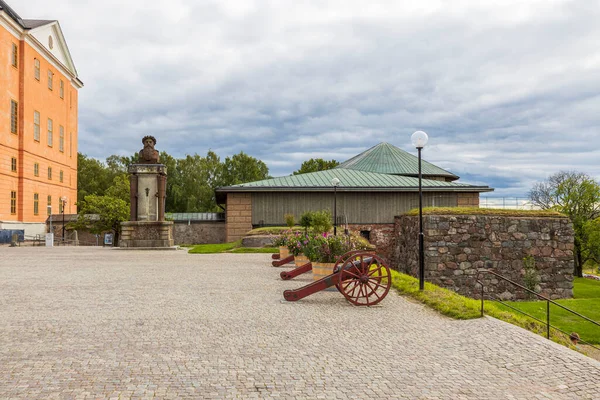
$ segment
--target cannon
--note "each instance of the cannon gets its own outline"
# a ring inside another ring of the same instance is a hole
[[[313,263],[309,262],[301,266],[297,267],[290,271],[284,271],[280,273],[280,276],[282,280],[289,280],[299,275],[312,271],[312,264]]]
[[[272,266],[274,267],[278,267],[282,266],[286,264],[294,261],[294,255],[288,255],[290,256],[280,259],[274,259],[272,262]]]
[[[380,257],[370,252],[356,251],[338,261],[334,268],[333,273],[319,280],[297,289],[283,291],[284,298],[288,301],[296,301],[333,286],[337,288],[349,302],[357,306],[371,306],[377,304],[385,298],[391,286],[391,276],[390,269]]]
[[[290,271],[284,271],[280,273],[281,280],[289,280],[294,278],[302,274],[312,271],[312,263],[309,262]],[[362,253],[366,252],[362,250],[354,250],[346,253],[341,256],[337,259],[335,264],[334,269],[343,262],[350,257],[355,254]]]

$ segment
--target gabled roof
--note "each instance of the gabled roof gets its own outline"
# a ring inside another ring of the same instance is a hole
[[[397,175],[376,173],[349,169],[338,168],[329,170],[281,177],[235,185],[217,189],[227,191],[248,191],[248,189],[292,189],[310,191],[317,191],[324,189],[331,192],[333,188],[331,181],[334,177],[340,180],[338,191],[366,190],[371,191],[414,191],[418,186],[418,178]],[[474,186],[469,184],[427,179],[422,179],[423,190],[432,191],[473,191],[482,192],[493,190],[486,186]]]
[[[411,176],[418,176],[418,157],[394,146],[388,143],[381,143],[373,147],[340,164],[336,169],[348,169],[387,174]],[[422,175],[425,177],[443,177],[452,180],[458,179],[459,177],[422,159]]]
[[[54,59],[70,73],[74,79],[74,83],[79,87],[83,87],[83,82],[78,78],[78,74],[58,21],[54,20],[30,19],[22,19],[4,0],[0,0],[0,11],[4,12],[24,30],[29,37],[38,42],[42,49],[50,59]],[[39,38],[40,35],[49,33],[47,31],[51,31],[52,35],[58,42],[54,52],[42,43],[45,42]],[[61,55],[57,57],[56,51],[60,51]]]
[[[47,20],[29,19],[25,19],[27,20],[23,20],[23,27],[27,29],[33,29],[56,22],[56,20]]]
[[[6,3],[2,0],[0,0],[0,10],[1,10],[5,12],[14,20],[20,25],[23,27],[23,21],[21,17]]]

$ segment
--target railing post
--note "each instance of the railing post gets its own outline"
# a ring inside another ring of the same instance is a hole
[[[547,338],[550,339],[550,303],[551,302],[547,301]]]
[[[481,317],[485,316],[484,315],[484,287],[482,281],[481,284]]]

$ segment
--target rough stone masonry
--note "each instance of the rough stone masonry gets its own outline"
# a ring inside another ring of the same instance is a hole
[[[461,294],[476,298],[480,298],[480,286],[475,284],[479,270],[488,269],[526,287],[524,258],[531,255],[535,261],[535,274],[539,281],[534,289],[553,299],[568,298],[573,296],[574,248],[574,232],[569,218],[551,217],[512,217],[493,215],[425,215],[423,224],[425,257],[425,280],[456,291]],[[400,216],[395,219],[396,244],[394,258],[396,269],[418,277],[418,243],[419,221],[417,216]],[[501,298],[514,300],[529,298],[526,292],[488,274],[482,274],[486,291]]]

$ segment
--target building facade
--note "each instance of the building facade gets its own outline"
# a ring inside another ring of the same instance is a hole
[[[284,214],[294,214],[296,222],[305,211],[330,210],[337,218],[336,225],[358,232],[366,237],[381,250],[382,254],[390,257],[394,246],[394,221],[396,216],[419,206],[418,158],[388,143],[381,143],[329,170],[282,177],[218,188],[216,192],[217,203],[222,205],[226,212],[226,241],[230,242],[241,239],[251,229],[258,226],[284,225]],[[423,160],[422,173],[423,207],[479,207],[479,193],[490,192],[493,188],[458,182],[459,176]]]
[[[64,212],[69,214],[76,213],[77,185],[78,92],[84,86],[79,78],[58,21],[23,19],[4,1],[0,0],[0,228],[25,229],[27,235],[45,232],[45,222],[49,214]]]

